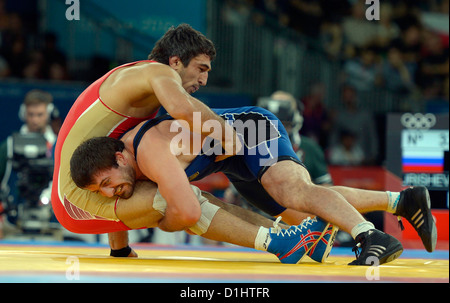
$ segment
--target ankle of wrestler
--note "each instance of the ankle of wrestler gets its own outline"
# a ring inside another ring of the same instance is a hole
[[[394,192],[386,191],[386,193],[388,197],[388,202],[387,209],[386,211],[390,213],[396,213],[397,208],[400,197],[400,193],[398,192]]]
[[[372,229],[375,229],[375,227],[372,223],[368,221],[364,221],[356,225],[351,231],[351,235],[353,239],[357,239],[355,238],[360,234],[364,232],[366,232]]]
[[[271,239],[269,235],[270,234],[270,230],[269,229],[264,227],[260,227],[258,231],[257,235],[255,239],[254,248],[257,250],[263,251],[267,251],[267,249],[270,243]]]

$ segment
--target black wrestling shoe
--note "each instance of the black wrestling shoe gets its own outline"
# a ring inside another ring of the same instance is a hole
[[[420,237],[427,251],[432,252],[435,250],[437,241],[437,229],[431,213],[431,205],[429,193],[426,187],[420,186],[419,186],[406,189],[401,192],[395,215],[406,218],[415,229]]]
[[[357,244],[353,250],[356,255],[356,259],[347,265],[376,266],[393,261],[400,256],[403,251],[403,247],[399,241],[393,237],[378,230],[372,229],[357,236],[355,240]]]

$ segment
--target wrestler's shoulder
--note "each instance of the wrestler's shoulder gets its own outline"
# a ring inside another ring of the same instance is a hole
[[[140,73],[146,73],[159,74],[157,73],[173,74],[175,71],[168,65],[162,63],[150,61],[142,61],[123,69],[118,69],[117,72],[118,74],[123,73],[131,72]]]

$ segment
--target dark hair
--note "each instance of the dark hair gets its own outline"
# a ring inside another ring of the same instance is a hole
[[[85,188],[93,183],[94,175],[103,170],[118,167],[115,155],[117,151],[122,152],[125,147],[124,143],[120,140],[108,137],[95,137],[87,140],[77,147],[72,156],[70,162],[70,170],[71,176],[76,185],[81,188]]]
[[[211,61],[215,60],[216,52],[213,42],[205,37],[202,33],[194,29],[189,24],[181,24],[176,27],[172,26],[156,43],[152,51],[147,58],[150,60],[154,60],[164,64],[169,65],[169,58],[173,56],[178,56],[183,64],[183,65],[188,66],[192,58],[202,54],[209,56]]]

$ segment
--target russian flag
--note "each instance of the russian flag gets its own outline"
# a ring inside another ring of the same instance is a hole
[[[403,154],[402,160],[403,168],[403,173],[442,173],[444,170],[444,159],[442,151],[441,153],[428,153],[423,155],[419,155]]]

